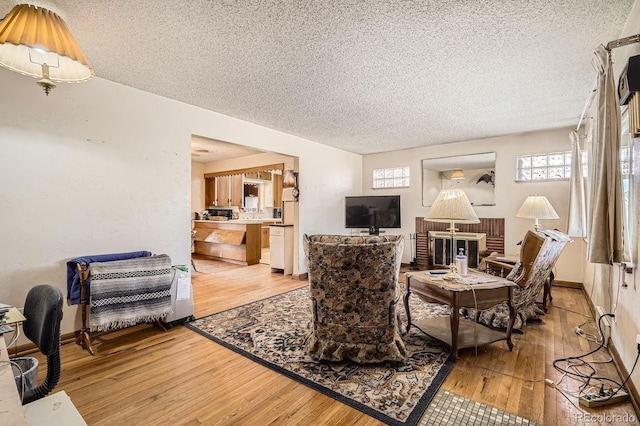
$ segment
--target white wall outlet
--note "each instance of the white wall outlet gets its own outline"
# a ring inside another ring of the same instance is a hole
[[[626,274],[632,274],[634,269],[634,264],[630,262],[627,262],[623,263],[624,267],[623,268]]]
[[[637,334],[636,339],[636,343],[640,345],[640,334]]]
[[[608,316],[604,316],[600,322],[602,326],[604,345],[608,347],[608,343],[611,333],[611,324]],[[607,314],[603,307],[599,306],[596,306],[596,312],[595,325],[597,329],[599,320],[602,315]]]

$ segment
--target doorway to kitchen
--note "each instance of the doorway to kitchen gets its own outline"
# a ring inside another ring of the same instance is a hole
[[[270,266],[272,259],[270,245],[270,225],[286,223],[294,225],[297,220],[297,206],[292,202],[283,202],[283,171],[297,170],[297,158],[271,152],[267,152],[245,146],[192,135],[192,194],[191,201],[193,218],[195,213],[207,211],[211,207],[233,209],[233,222],[260,225],[259,247],[260,264]],[[196,242],[196,247],[200,247],[200,251],[196,250],[195,256],[204,254],[202,250],[208,242]],[[247,248],[254,243],[245,242]]]

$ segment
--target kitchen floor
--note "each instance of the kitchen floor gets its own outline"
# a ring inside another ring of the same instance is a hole
[[[261,256],[260,263],[263,264],[269,265],[270,263],[270,249],[267,247],[261,249]]]

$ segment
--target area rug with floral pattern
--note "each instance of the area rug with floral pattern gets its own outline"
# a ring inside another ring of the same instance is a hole
[[[329,363],[315,361],[306,354],[305,345],[311,326],[311,303],[308,286],[198,319],[186,324],[192,330],[236,352],[390,425],[416,425],[454,364],[448,347],[437,340],[427,336],[414,327],[403,337],[408,353],[407,361],[372,364],[359,364],[352,362]],[[448,315],[446,308],[411,300],[412,319],[419,320],[427,317]],[[404,321],[404,312],[401,308],[400,316]]]

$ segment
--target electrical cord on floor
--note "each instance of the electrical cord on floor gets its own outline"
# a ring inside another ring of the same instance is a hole
[[[604,336],[601,330],[599,335],[597,336],[594,334],[586,332],[583,328],[586,325],[592,326],[592,320],[590,317],[588,320],[582,323],[575,328],[576,333],[584,338],[589,341],[599,344],[603,342]]]
[[[639,350],[635,360],[632,368],[628,375],[623,382],[618,388],[615,392],[611,393],[607,399],[608,400],[610,399],[622,390],[625,385],[630,378],[637,364],[640,357],[640,350]]]
[[[544,380],[551,386],[563,395],[567,401],[577,409],[582,412],[582,409],[573,401],[568,397],[571,396],[578,397],[574,395],[573,395],[560,387],[555,383],[547,379]],[[566,394],[569,393],[569,395]]]
[[[589,387],[592,381],[597,380],[601,382],[611,382],[619,388],[612,394],[611,397],[621,390],[623,386],[627,382],[637,363],[639,357],[637,357],[631,372],[622,385],[615,380],[605,377],[596,376],[596,371],[589,361],[584,360],[584,358],[597,352],[604,347],[604,340],[603,338],[597,348],[581,355],[555,359],[552,364],[554,368],[565,376],[584,382],[579,388],[581,395],[585,394],[585,389]],[[602,320],[605,316],[614,317],[614,314],[603,314],[598,319],[598,327],[601,335],[603,335],[602,326]],[[586,374],[578,370],[577,367],[589,367],[590,373]],[[561,362],[568,362],[567,369],[557,365]],[[601,383],[601,389],[605,384]]]
[[[554,309],[558,309],[563,310],[567,312],[573,313],[575,314],[583,317],[592,319],[593,318],[592,315],[582,313],[575,311],[569,309],[564,307],[558,306],[554,304],[553,307]]]

